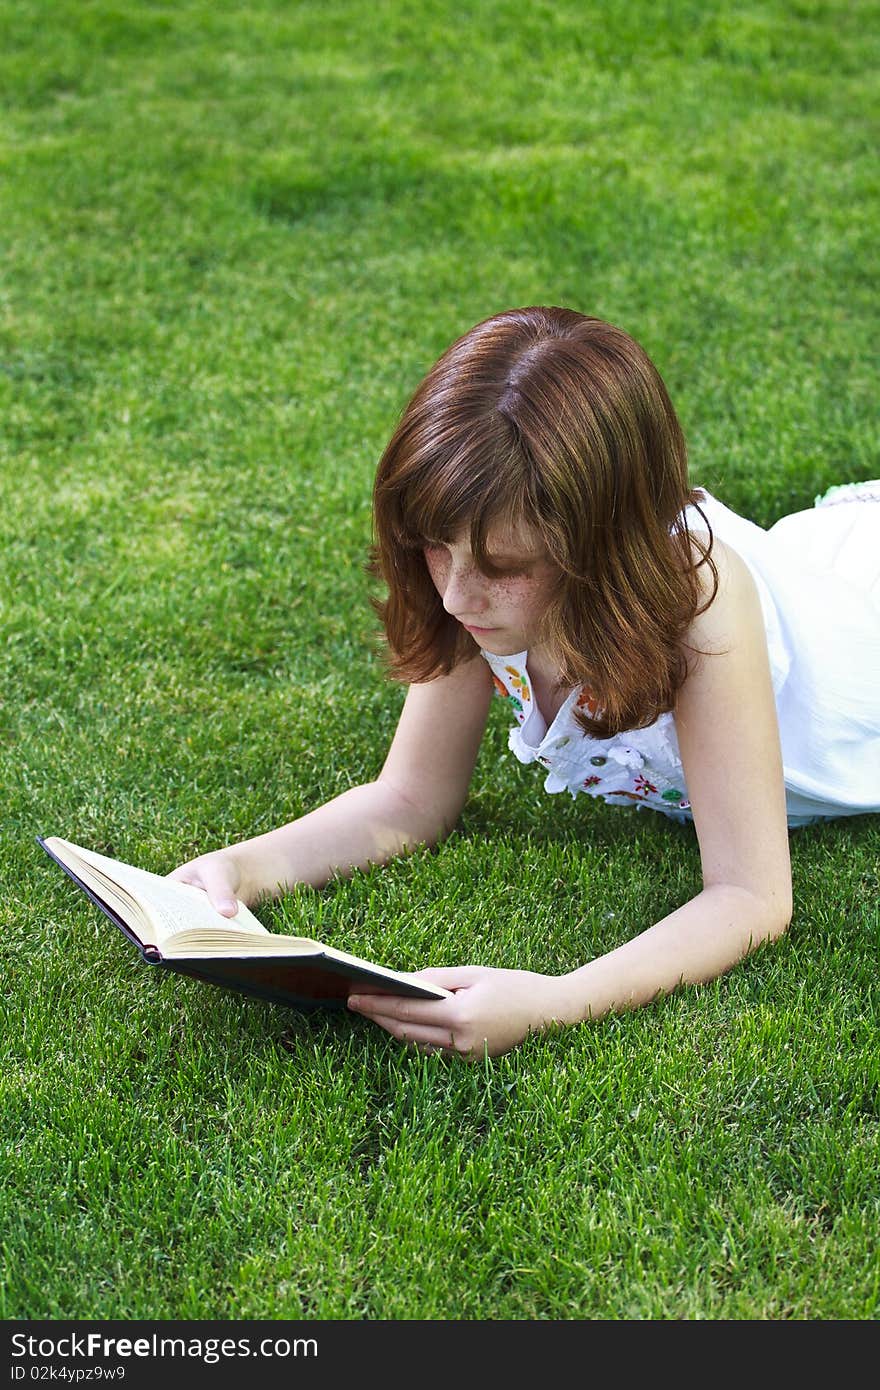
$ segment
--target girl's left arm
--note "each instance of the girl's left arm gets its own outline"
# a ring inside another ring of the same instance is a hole
[[[633,939],[563,978],[568,1017],[596,1018],[607,1012],[643,1004],[683,983],[705,983],[729,969],[759,945],[783,934],[792,913],[792,886],[781,747],[760,599],[748,568],[736,553],[716,540],[713,551],[719,575],[719,592],[709,608],[695,620],[688,636],[688,647],[702,654],[690,657],[690,670],[676,705],[676,729],[701,856],[703,889],[697,896]]]
[[[436,1003],[394,1000],[394,1010],[365,995],[354,1005],[399,1037],[419,1045],[476,1056],[504,1052],[530,1033],[554,1023],[576,1023],[644,1004],[684,983],[704,983],[725,972],[760,944],[783,934],[791,917],[792,891],[781,750],[760,599],[749,571],[738,555],[716,540],[713,551],[719,575],[719,591],[708,609],[696,619],[687,637],[690,669],[676,705],[676,725],[687,787],[700,848],[703,888],[697,896],[624,944],[568,974],[556,976],[469,967],[418,972],[454,992],[453,998]]]

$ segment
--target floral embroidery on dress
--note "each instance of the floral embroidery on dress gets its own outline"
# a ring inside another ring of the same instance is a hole
[[[501,697],[509,701],[516,714],[518,720],[521,724],[525,718],[525,714],[522,703],[504,683],[494,671],[492,671],[492,678],[497,694]],[[524,698],[529,699],[527,690]],[[512,668],[505,668],[509,670]]]
[[[524,676],[514,667],[509,665],[504,668],[511,677],[511,683],[513,687],[519,694],[523,702],[528,703],[531,699],[531,695],[528,683]]]
[[[567,791],[574,797],[580,793],[603,798],[611,804],[633,806],[637,809],[656,809],[676,819],[690,818],[673,716],[665,713],[648,728],[627,731],[608,739],[594,738],[583,731],[576,714],[580,709],[594,714],[600,706],[592,694],[584,688],[572,690],[548,728],[532,696],[527,670],[527,651],[507,658],[483,652],[493,674],[495,689],[509,701],[517,717],[508,739],[510,749],[521,763],[538,763],[546,773],[544,788],[550,795]]]
[[[583,687],[575,703],[577,709],[585,709],[590,716],[595,716],[599,708],[598,702],[591,692]]]

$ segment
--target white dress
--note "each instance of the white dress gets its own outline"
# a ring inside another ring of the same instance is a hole
[[[780,730],[789,826],[822,819],[880,811],[880,481],[833,488],[810,510],[786,516],[766,531],[708,496],[702,507],[716,536],[740,555],[754,578],[762,606]],[[573,689],[549,728],[534,700],[525,651],[506,657],[483,652],[499,692],[510,701],[517,721],[510,732],[509,746],[521,763],[537,762],[546,768],[545,791],[601,796],[610,804],[653,808],[679,820],[692,819],[672,712],[660,716],[651,726],[602,740],[584,734],[574,715],[583,692]],[[689,508],[688,523],[694,533],[706,530],[699,513]],[[751,792],[744,784],[740,794],[747,803]]]

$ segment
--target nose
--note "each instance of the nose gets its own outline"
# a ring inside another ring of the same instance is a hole
[[[484,579],[477,567],[470,561],[458,564],[453,561],[449,569],[442,595],[443,607],[452,616],[458,618],[478,615],[485,610],[487,598]]]

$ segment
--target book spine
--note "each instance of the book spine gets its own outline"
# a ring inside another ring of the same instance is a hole
[[[144,945],[118,913],[89,887],[71,868],[58,857],[41,836],[36,836],[36,841],[49,856],[63,871],[86,895],[93,904],[98,907],[103,914],[116,925],[127,939],[136,947],[143,959],[151,963],[159,963],[163,959],[160,951],[153,945]]]

